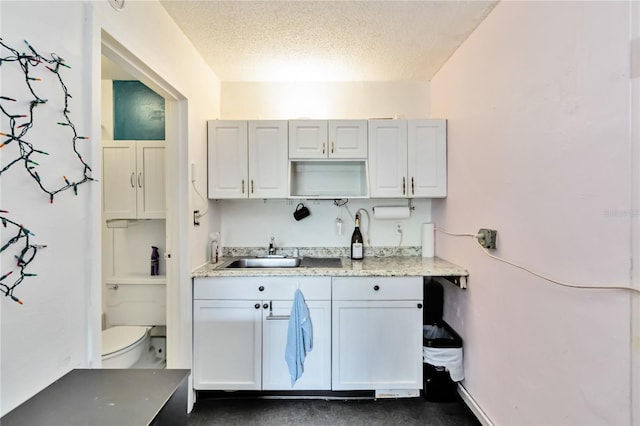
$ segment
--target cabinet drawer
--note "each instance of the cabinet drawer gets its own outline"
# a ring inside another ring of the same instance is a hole
[[[423,300],[423,277],[333,277],[332,284],[333,300]]]
[[[331,300],[331,277],[285,277],[273,276],[271,277],[218,277],[198,278],[194,279],[194,299],[241,300],[292,300],[296,289],[299,287],[303,294],[305,300]]]

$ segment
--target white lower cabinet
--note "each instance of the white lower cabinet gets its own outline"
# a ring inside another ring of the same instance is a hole
[[[223,300],[194,300],[194,357],[193,368],[195,389],[220,390],[261,390],[261,360],[262,328],[260,302]]]
[[[331,353],[330,349],[331,341],[331,301],[306,301],[310,314],[313,331],[313,342],[312,351],[308,353],[303,364],[304,372],[292,389],[290,375],[285,360],[285,349],[287,340],[288,320],[270,320],[269,315],[263,316],[263,331],[262,364],[263,368],[262,381],[262,390],[331,390]],[[288,316],[291,310],[292,301],[273,301],[273,317]]]
[[[332,289],[333,295],[332,318],[332,390],[417,390],[422,388],[422,310],[423,290],[422,277],[381,278],[377,277],[333,278]]]
[[[216,277],[216,278],[194,278],[194,321],[193,359],[194,389],[199,390],[330,390],[331,380],[331,277]],[[304,361],[304,372],[293,388],[284,355],[289,321],[285,317],[289,315],[296,288],[301,289],[310,312],[313,331],[313,348]]]
[[[422,277],[215,277],[194,279],[193,332],[193,366],[194,390],[375,390],[392,395],[396,391],[416,391],[422,388],[422,310],[423,292]],[[313,345],[304,362],[304,372],[293,388],[285,358],[288,324],[294,293],[297,288],[301,289],[310,312],[313,332]]]

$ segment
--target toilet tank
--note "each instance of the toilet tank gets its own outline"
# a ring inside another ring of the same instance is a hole
[[[138,325],[143,326],[166,325],[166,285],[162,284],[107,284],[106,289],[106,310],[107,322],[109,326],[126,325]]]

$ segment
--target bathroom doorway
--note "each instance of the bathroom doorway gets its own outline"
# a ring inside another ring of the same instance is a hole
[[[159,244],[164,246],[160,256],[160,270],[162,277],[141,277],[139,282],[158,287],[164,284],[164,294],[166,325],[166,345],[163,349],[167,368],[177,368],[190,365],[190,349],[184,349],[186,334],[180,321],[182,311],[188,300],[181,292],[179,284],[181,276],[189,276],[186,243],[183,236],[187,235],[186,209],[183,213],[179,206],[188,206],[186,198],[189,191],[184,191],[180,182],[187,182],[187,148],[186,144],[187,102],[185,98],[144,63],[130,53],[126,48],[103,30],[101,36],[101,55],[114,67],[114,71],[122,72],[124,78],[138,81],[165,99],[164,183],[163,181],[166,210],[161,220],[133,220],[125,222],[115,223],[115,226],[127,226],[130,222],[137,233],[145,235],[158,235],[164,231],[164,238]],[[144,256],[148,258],[140,268],[150,267],[151,248],[149,245]],[[103,295],[106,288],[101,280],[99,294]],[[101,79],[110,77],[101,73]],[[106,304],[101,301],[103,310]],[[106,220],[101,220],[104,227]],[[103,258],[108,255],[103,252]],[[103,248],[106,241],[102,241]],[[109,246],[112,250],[114,245]]]

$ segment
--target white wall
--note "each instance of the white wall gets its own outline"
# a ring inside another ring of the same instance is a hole
[[[348,202],[349,212],[345,206],[341,208],[340,216],[343,223],[343,235],[337,235],[335,222],[339,211],[331,200],[246,200],[223,200],[216,202],[220,205],[222,220],[222,245],[230,247],[262,247],[267,248],[271,237],[275,237],[277,247],[348,247],[354,227],[353,216],[359,208],[366,208],[371,219],[370,227],[364,214],[361,223],[362,234],[368,232],[370,242],[365,234],[365,245],[397,247],[400,243],[402,247],[421,245],[421,223],[430,222],[431,216],[431,200],[416,200],[411,204],[415,208],[408,219],[375,219],[371,207],[388,205],[407,206],[407,200],[363,200],[353,199]],[[293,212],[300,201],[312,211],[310,216],[300,221],[293,219]],[[395,224],[401,224],[404,230],[401,240],[395,229]]]
[[[449,198],[433,202],[432,214],[436,225],[452,232],[475,232],[482,227],[498,229],[498,249],[495,254],[562,280],[585,284],[629,284],[631,251],[630,231],[631,221],[631,176],[630,106],[628,2],[501,2],[440,70],[431,83],[433,115],[448,117]],[[458,238],[437,234],[436,255],[467,267],[470,273],[469,290],[446,288],[445,319],[463,336],[465,347],[465,388],[495,424],[631,424],[630,365],[630,292],[565,289],[486,257],[470,238]]]
[[[330,119],[403,118],[430,118],[429,90],[429,82],[293,82],[289,83],[271,82],[222,82],[221,119],[293,119],[297,118]]]
[[[26,278],[14,294],[25,302],[21,306],[6,297],[1,297],[1,337],[2,341],[0,391],[1,413],[6,412],[74,367],[87,367],[89,336],[87,332],[89,281],[92,259],[89,240],[99,206],[89,204],[93,193],[100,190],[94,183],[79,186],[77,198],[72,191],[59,194],[52,205],[21,165],[1,176],[2,208],[10,211],[10,217],[36,233],[34,243],[47,245],[46,249],[39,251],[28,272],[37,273],[37,277]],[[25,39],[44,56],[54,52],[66,60],[71,67],[62,73],[72,98],[69,108],[73,113],[71,118],[80,134],[91,135],[89,115],[82,113],[91,109],[91,98],[86,90],[88,79],[83,65],[84,35],[84,5],[62,4],[58,8],[21,2],[0,2],[0,16],[3,41],[21,52],[26,51]],[[57,155],[40,159],[39,173],[48,184],[58,187],[64,172],[72,180],[83,175],[76,160],[62,154],[64,148],[71,149],[71,139],[54,132],[60,139],[55,140],[47,134],[61,118],[61,99],[53,96],[45,108],[39,108],[32,127],[27,138],[42,149],[55,151]],[[3,95],[26,101],[26,93],[18,88],[23,87],[24,76],[14,72],[15,68],[3,61],[0,80]],[[38,88],[52,96],[60,85],[45,74]],[[1,153],[3,166],[17,156],[17,143],[5,146]],[[79,147],[89,165],[95,165],[94,151],[90,142]],[[3,252],[2,257],[2,272],[14,269],[15,261],[11,252]],[[54,37],[47,29],[52,19],[59,19],[65,25],[58,25]],[[12,236],[3,228],[2,243]],[[8,127],[3,115],[1,129],[6,132]],[[3,49],[2,56],[9,54]]]
[[[73,368],[91,366],[99,354],[100,305],[99,301],[100,255],[99,239],[94,238],[100,231],[100,184],[82,185],[77,198],[68,193],[59,195],[52,206],[43,194],[34,188],[32,180],[17,171],[2,175],[0,205],[36,233],[38,243],[48,245],[31,265],[38,276],[25,280],[16,293],[26,303],[20,306],[3,297],[1,301],[1,352],[0,413],[7,412]],[[96,178],[100,179],[100,103],[99,58],[100,30],[104,29],[180,94],[188,104],[188,114],[184,119],[184,142],[190,144],[185,155],[174,160],[182,164],[184,190],[188,192],[187,165],[193,161],[204,171],[206,166],[206,120],[219,116],[219,81],[197,54],[190,43],[157,2],[127,2],[124,12],[116,12],[105,2],[37,2],[1,1],[0,6],[0,26],[5,42],[24,51],[23,38],[44,54],[56,52],[72,66],[64,75],[72,97],[72,119],[80,131],[90,134],[92,140],[82,147],[85,159],[90,162]],[[220,220],[213,214],[202,230],[191,228],[182,253],[188,265],[194,266],[204,262],[208,225]],[[54,163],[43,162],[40,170],[56,179],[61,170],[74,170],[74,161],[56,158]],[[3,63],[0,79],[3,96],[23,80]],[[189,308],[190,282],[188,274],[179,283],[180,296]],[[189,312],[186,308],[179,318],[185,339],[190,339]],[[37,122],[49,122],[57,118],[53,112],[44,112]],[[7,270],[12,262],[11,256],[2,253],[2,271]],[[1,151],[3,165],[12,156],[9,146]],[[202,192],[206,185],[206,174],[200,174],[197,184]],[[32,134],[34,142],[43,138],[43,133],[34,127]],[[185,202],[183,217],[193,207]]]
[[[632,194],[633,206],[631,210],[632,224],[631,234],[633,239],[632,244],[633,262],[632,279],[636,286],[640,287],[640,2],[632,2],[631,7],[631,32],[630,36],[632,45],[631,84],[631,110],[632,128],[631,135],[633,158]],[[631,401],[640,401],[640,298],[635,298],[632,302],[632,385]],[[640,424],[640,403],[635,403],[632,408],[632,424]]]
[[[222,82],[221,119],[292,119],[302,117],[316,119],[419,118],[430,118],[430,90],[428,82],[305,82],[298,83],[261,82]],[[338,211],[331,201],[304,201],[312,212],[312,217],[296,223],[291,214],[299,201],[272,200],[264,204],[259,201],[222,201],[209,203],[221,207],[223,245],[229,246],[256,247],[268,246],[269,236],[275,236],[278,245],[282,247],[335,247],[348,246],[354,224],[348,212],[343,209],[342,218],[345,225],[345,232],[341,237],[335,233],[335,219]],[[395,223],[402,223],[405,229],[402,246],[420,246],[421,223],[430,221],[430,200],[420,200],[413,204],[418,207],[407,220],[372,220],[371,231],[372,244],[376,246],[396,246],[400,241],[394,230]],[[406,200],[354,200],[348,203],[353,215],[359,207],[366,208],[372,214],[372,207],[376,205],[406,205]]]

